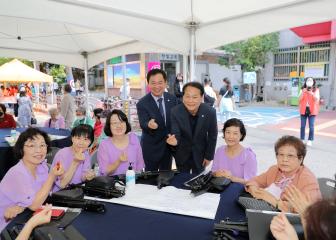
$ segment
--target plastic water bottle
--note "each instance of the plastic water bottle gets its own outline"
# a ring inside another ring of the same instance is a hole
[[[15,138],[17,133],[16,134],[16,129],[12,128],[14,129],[11,129],[10,136],[11,134],[11,137]]]
[[[95,164],[94,169],[95,176],[99,176],[100,175],[99,170],[99,165],[97,164]]]
[[[135,171],[133,170],[132,163],[130,163],[127,171],[126,172],[126,187],[134,186],[135,184]]]

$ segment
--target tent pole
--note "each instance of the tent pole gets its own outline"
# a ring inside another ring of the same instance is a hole
[[[127,96],[126,95],[126,89],[127,91],[126,86],[126,56],[124,55],[122,55],[122,62],[123,66],[122,64],[123,80],[123,90],[121,94],[122,96],[121,95],[122,100],[126,100]]]
[[[195,33],[197,25],[197,23],[195,22],[191,22],[189,23],[190,41],[190,65],[189,69],[190,73],[190,77],[189,81],[194,81],[195,79]]]
[[[85,98],[86,96],[85,107],[88,114],[89,110],[89,104],[88,102],[89,98],[88,94],[89,96],[88,85],[89,87],[88,82],[88,53],[86,52],[82,52],[82,56],[84,57],[84,69],[85,85]]]

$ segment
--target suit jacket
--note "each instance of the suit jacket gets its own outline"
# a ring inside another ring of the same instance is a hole
[[[193,135],[190,123],[190,115],[183,103],[173,108],[171,112],[171,133],[175,135],[178,143],[174,156],[177,165],[184,165],[188,160],[192,158],[197,169],[201,171],[203,168],[202,164],[204,159],[213,160],[216,146],[218,131],[216,113],[215,109],[201,102],[198,112],[198,119],[195,128],[194,134]]]
[[[169,146],[166,142],[166,139],[171,127],[170,118],[171,109],[179,103],[176,97],[170,94],[165,92],[164,95],[164,99],[166,119],[166,123],[161,115],[158,107],[150,92],[145,96],[138,101],[137,106],[137,110],[140,126],[142,130],[141,144],[142,144],[143,155],[145,162],[151,161],[155,162],[166,161],[166,159],[171,160],[171,155],[170,151]],[[151,119],[155,119],[156,123],[158,124],[158,128],[154,130],[148,128],[148,123]]]

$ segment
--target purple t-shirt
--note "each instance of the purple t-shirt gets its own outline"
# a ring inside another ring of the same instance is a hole
[[[45,161],[38,165],[36,169],[36,178],[32,175],[30,171],[27,169],[22,160],[21,160],[8,171],[2,180],[0,184],[0,232],[8,223],[5,222],[4,215],[5,210],[9,207],[15,206],[26,207],[30,206],[33,202],[37,193],[48,178],[48,167]]]
[[[130,161],[132,164],[132,166],[135,171],[141,171],[144,167],[144,163],[141,146],[137,136],[133,133],[129,133],[129,142],[128,146],[124,149],[120,149],[116,148],[112,141],[111,137],[104,140],[100,143],[98,150],[98,155],[97,155],[100,172],[101,175],[107,175],[107,166],[115,162],[124,151],[127,156],[127,161],[121,163],[117,169],[109,175],[114,175],[125,174],[129,166]]]
[[[58,116],[57,120],[55,121],[51,121],[50,117],[49,119],[45,121],[44,127],[53,128],[59,128],[64,129],[65,127],[65,121],[63,116]]]
[[[53,162],[51,168],[58,162],[60,162],[63,167],[65,172],[69,169],[72,162],[74,158],[74,154],[71,147],[67,147],[58,151],[55,156],[53,160]],[[85,174],[91,167],[91,162],[89,153],[86,150],[84,153],[85,158],[77,167],[76,171],[75,171],[73,176],[69,183],[70,184],[77,184],[82,182],[82,178]],[[60,177],[57,177],[55,184],[53,188],[53,192],[57,191],[61,189],[60,184]]]
[[[249,148],[243,148],[240,154],[233,158],[229,158],[226,154],[226,146],[220,146],[216,151],[213,162],[212,169],[213,172],[221,170],[229,170],[233,176],[241,178],[248,180],[256,176],[257,170],[257,165],[256,156],[254,152]]]

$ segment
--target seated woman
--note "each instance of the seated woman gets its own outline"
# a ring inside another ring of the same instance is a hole
[[[55,156],[53,160],[52,167],[57,165],[58,162],[63,166],[65,173],[61,177],[57,178],[53,191],[57,191],[65,187],[69,184],[75,184],[80,183],[86,180],[90,180],[96,177],[92,169],[91,171],[91,163],[90,156],[87,150],[94,139],[93,133],[93,129],[88,125],[82,124],[72,129],[71,134],[72,146],[64,148],[58,151]]]
[[[226,143],[226,146],[219,147],[216,151],[213,162],[212,171],[216,177],[225,177],[231,179],[231,181],[245,184],[247,180],[250,180],[251,178],[256,176],[257,168],[256,154],[250,148],[246,148],[239,143],[243,141],[246,135],[246,130],[244,125],[242,121],[236,118],[233,118],[226,121],[223,128],[223,137]]]
[[[50,141],[48,135],[44,132],[36,128],[28,128],[25,132],[21,133],[15,145],[14,151],[20,161],[8,171],[0,184],[0,231],[7,225],[8,221],[20,213],[27,207],[34,211],[40,207],[47,198],[57,176],[62,175],[64,171],[62,166],[58,167],[53,167],[48,174],[48,167],[45,158],[50,146]]]
[[[65,127],[65,122],[64,117],[60,115],[57,108],[52,108],[49,110],[50,118],[45,122],[44,127],[53,128],[59,129],[60,128],[64,129]]]
[[[135,171],[141,171],[144,167],[144,163],[141,146],[137,136],[131,132],[131,127],[126,115],[120,110],[115,109],[108,115],[104,130],[105,134],[109,137],[101,142],[98,148],[98,162],[101,175],[114,175],[125,174],[130,164],[131,164]]]
[[[303,161],[306,155],[306,147],[301,140],[293,136],[282,136],[275,144],[275,150],[277,161],[277,165],[272,166],[264,173],[254,178],[250,181],[246,183],[246,190],[251,193],[253,197],[264,200],[283,211],[292,212],[295,210],[286,197],[286,188],[293,185],[305,195],[307,199],[311,199],[311,201],[315,201],[321,198],[321,195],[316,177],[314,175],[307,167],[303,165]]]
[[[12,115],[6,113],[6,108],[4,104],[0,104],[0,128],[16,128],[16,123]]]

